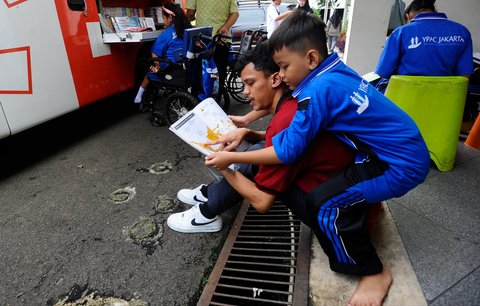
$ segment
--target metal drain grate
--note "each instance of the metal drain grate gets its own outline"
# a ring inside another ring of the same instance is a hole
[[[286,206],[279,201],[265,214],[261,214],[244,201],[236,219],[197,305],[292,305],[299,306],[308,304],[308,289],[310,254],[310,243],[311,233],[309,228],[296,219]]]

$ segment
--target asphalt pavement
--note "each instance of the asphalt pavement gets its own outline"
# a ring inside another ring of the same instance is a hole
[[[224,228],[220,233],[200,234],[180,234],[169,229],[164,222],[170,213],[186,210],[188,206],[174,201],[178,189],[196,186],[211,180],[199,154],[164,127],[154,127],[149,123],[147,114],[141,113],[124,97],[119,96],[62,117],[0,141],[0,305],[65,305],[78,299],[120,299],[130,302],[130,306],[157,305],[195,305],[226,237],[236,211],[223,213]],[[404,196],[387,202],[392,218],[391,225],[398,231],[426,301],[430,305],[479,305],[479,207],[480,151],[466,148],[459,140],[456,166],[452,171],[443,173],[432,168],[426,182]],[[244,114],[250,107],[232,101],[231,113]],[[268,118],[259,122],[255,127],[265,127]],[[325,304],[325,296],[320,296],[320,305]]]
[[[53,305],[61,301],[72,301],[83,296],[111,297],[153,305],[195,305],[211,269],[227,235],[235,211],[222,214],[225,226],[221,232],[205,234],[180,234],[169,229],[165,221],[170,213],[185,210],[189,206],[173,201],[179,188],[194,187],[211,179],[203,164],[201,156],[164,127],[153,127],[148,120],[148,115],[140,112],[121,95],[73,113],[0,141],[0,286],[0,305]],[[236,104],[235,108],[242,114],[249,106]],[[146,229],[154,231],[151,236]]]

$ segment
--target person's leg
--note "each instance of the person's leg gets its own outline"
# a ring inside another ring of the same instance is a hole
[[[206,203],[200,205],[200,209],[206,218],[211,218],[221,213],[238,204],[243,198],[223,177],[220,181],[211,183],[208,187],[207,199],[208,198]],[[252,165],[240,164],[238,171],[248,178],[252,180],[255,175],[258,171],[258,165]],[[249,147],[246,151],[252,151],[261,149],[265,147],[265,145],[263,141]]]
[[[347,184],[344,183],[343,176],[339,175],[322,184],[316,188],[316,192],[322,192],[324,197],[319,206],[311,203],[308,194],[297,187],[290,188],[286,193],[282,195],[282,199],[297,217],[315,232],[323,249],[329,258],[330,266],[333,271],[354,275],[366,275],[379,273],[382,269],[382,265],[370,240],[366,222],[369,205],[363,201],[357,202],[358,198],[348,190]]]
[[[370,240],[366,220],[367,215],[370,205],[365,199],[365,195],[360,187],[364,180],[369,181],[375,180],[379,182],[378,189],[389,188],[383,184],[382,176],[386,170],[382,162],[372,161],[371,163],[359,164],[354,164],[346,169],[341,173],[315,188],[308,197],[306,209],[310,210],[309,216],[316,216],[309,222],[316,223],[319,242],[329,258],[330,266],[333,271],[349,274],[359,275],[361,279],[357,288],[349,302],[352,306],[363,305],[380,305],[387,293],[392,280],[392,276],[388,268],[382,265]],[[377,190],[381,194],[387,192]]]
[[[200,201],[190,209],[182,213],[178,213],[170,215],[167,220],[167,225],[172,229],[181,232],[191,233],[198,232],[212,232],[221,230],[222,226],[222,222],[219,214],[238,204],[243,198],[234,188],[233,189],[223,177],[220,181],[211,183],[208,187],[207,192],[204,196],[207,202]],[[240,165],[238,170],[247,177],[252,179],[258,170],[258,166],[252,165]],[[248,151],[264,148],[264,141],[249,147]]]
[[[388,267],[384,266],[381,272],[377,274],[371,275],[362,276],[360,281],[354,293],[350,299],[349,298],[348,306],[380,305],[382,304],[385,297],[393,280],[392,275]]]
[[[331,47],[331,51],[333,52],[337,44],[338,37],[337,36],[333,36],[332,38]]]
[[[134,100],[134,103],[140,103],[142,100],[143,94],[145,90],[149,84],[149,80],[147,77],[147,75],[146,74],[140,86],[136,96]]]
[[[231,187],[227,180],[223,178],[218,182],[214,182],[208,186],[208,191],[207,195],[208,199],[206,203],[198,205],[203,215],[208,218],[212,218],[227,210],[236,205],[244,199],[235,189]],[[236,171],[239,171],[248,178],[252,180],[254,176],[258,171],[258,166],[254,165],[240,165],[240,168]]]
[[[331,48],[332,42],[332,38],[334,37],[330,36],[327,36],[327,49],[329,53],[332,52],[332,46]]]

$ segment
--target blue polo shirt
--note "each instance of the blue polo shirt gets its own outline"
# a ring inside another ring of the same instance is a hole
[[[376,74],[388,78],[393,74],[404,75],[437,76],[444,76],[467,75],[473,73],[473,51],[471,35],[467,28],[460,24],[449,20],[445,14],[434,12],[430,13],[420,13],[408,24],[398,28],[389,36],[376,68]]]
[[[400,186],[398,192],[394,189],[400,184],[416,186],[424,180],[430,168],[430,157],[425,143],[416,125],[408,115],[340,60],[337,54],[333,53],[308,75],[294,91],[293,96],[298,98],[298,109],[289,127],[272,138],[275,151],[282,163],[291,163],[300,158],[320,130],[326,130],[335,134],[338,138],[357,151],[357,160],[375,155],[381,160],[389,164],[389,174],[388,181],[393,194],[398,196],[405,193],[405,188]]]

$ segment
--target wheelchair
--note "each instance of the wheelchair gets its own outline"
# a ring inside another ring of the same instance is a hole
[[[243,94],[244,87],[242,82],[238,71],[236,71],[235,66],[237,60],[233,60],[227,68],[227,75],[225,81],[225,87],[227,91],[234,100],[239,103],[245,104],[250,103]],[[234,53],[236,57],[244,54],[253,48],[258,44],[266,40],[267,38],[267,32],[263,30],[246,30],[242,32],[240,43],[239,51]]]
[[[180,62],[173,62],[163,58],[151,58],[151,62],[169,63],[168,67],[157,74],[148,73],[150,82],[140,104],[140,110],[145,112],[150,111],[150,123],[155,126],[171,125],[193,108],[202,100],[208,97],[213,97],[226,113],[229,109],[230,97],[224,86],[224,80],[219,72],[226,69],[220,65],[225,65],[228,55],[225,51],[223,39],[227,39],[231,37],[219,34],[211,36],[212,26],[186,29],[184,36],[184,54],[180,54]],[[206,71],[202,66],[205,60],[210,61],[213,57],[218,71]],[[209,94],[205,90],[204,82],[206,78],[218,78]]]

